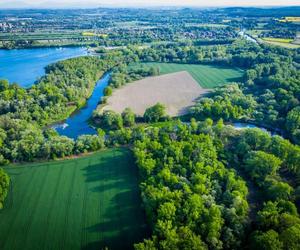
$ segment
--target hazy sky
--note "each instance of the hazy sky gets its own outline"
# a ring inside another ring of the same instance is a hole
[[[0,7],[14,8],[33,7],[87,7],[110,6],[261,6],[296,5],[300,5],[299,0],[147,0],[83,0],[21,0],[0,0]]]

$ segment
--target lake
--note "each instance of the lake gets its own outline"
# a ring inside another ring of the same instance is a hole
[[[92,116],[93,111],[97,108],[97,106],[103,95],[104,88],[108,85],[110,77],[110,73],[107,73],[98,81],[95,87],[91,96],[87,101],[86,105],[82,108],[77,111],[73,114],[63,123],[58,124],[53,126],[60,135],[68,136],[69,137],[75,139],[79,136],[85,134],[91,134],[89,135],[97,134],[97,132],[94,128],[90,127],[88,123],[88,119]]]
[[[62,60],[66,59],[80,56],[87,55],[87,49],[83,47],[78,47],[56,48],[42,48],[24,49],[20,49],[6,50],[0,49],[0,79],[7,79],[10,83],[14,82],[18,83],[21,87],[27,88],[31,86],[37,79],[45,74],[44,68],[48,65],[56,62]]]

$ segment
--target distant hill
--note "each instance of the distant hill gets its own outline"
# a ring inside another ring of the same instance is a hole
[[[227,15],[238,16],[254,17],[263,16],[275,17],[290,16],[300,16],[300,6],[292,6],[290,7],[272,7],[274,8],[266,7],[244,7],[246,8],[240,7],[232,7],[226,8]]]

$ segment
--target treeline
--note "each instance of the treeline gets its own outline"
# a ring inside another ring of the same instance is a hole
[[[0,211],[3,208],[5,199],[8,193],[9,185],[10,181],[9,177],[1,167],[0,170]]]
[[[121,64],[114,68],[112,71],[111,77],[109,85],[114,88],[118,88],[127,83],[129,83],[146,77],[158,75],[159,74],[159,70],[157,68],[153,67],[140,67],[130,66],[123,64]]]
[[[63,156],[72,154],[73,150],[71,146],[68,138],[59,137],[54,131],[48,129],[44,130],[43,126],[48,125],[56,121],[62,120],[66,118],[76,109],[85,103],[85,101],[90,95],[97,80],[109,66],[109,62],[105,63],[105,61],[95,57],[82,57],[64,61],[51,65],[46,68],[46,75],[29,89],[24,89],[15,84],[9,85],[7,81],[3,80],[0,81],[0,139],[2,146],[0,149],[0,164],[7,164],[8,162],[25,161],[32,161],[35,159],[47,159],[51,154],[50,158]]]
[[[125,108],[123,112],[120,114],[111,110],[107,110],[101,111],[101,107],[93,113],[93,123],[98,127],[107,131],[112,131],[121,129],[125,127],[133,127],[137,122],[153,123],[158,122],[165,121],[170,119],[166,112],[166,108],[162,103],[158,103],[150,107],[145,110],[143,117],[137,117],[133,111],[129,108]]]
[[[60,136],[54,129],[50,128],[46,129],[41,129],[37,124],[31,124],[24,120],[14,119],[6,117],[0,117],[0,142],[2,142],[2,146],[0,149],[0,165],[7,164],[10,162],[29,162],[37,160],[47,160],[61,158],[72,155],[94,151],[98,150],[104,147],[104,135],[100,134],[100,136],[94,135],[86,135],[80,136],[75,142],[74,140],[64,136]]]

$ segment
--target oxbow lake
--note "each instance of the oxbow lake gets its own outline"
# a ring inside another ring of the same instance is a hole
[[[80,56],[87,55],[87,49],[83,47],[68,47],[66,48],[42,48],[24,49],[20,49],[6,50],[0,49],[0,79],[7,79],[10,83],[14,82],[18,83],[21,87],[27,88],[31,86],[36,80],[45,74],[45,67],[48,65],[62,60]]]

